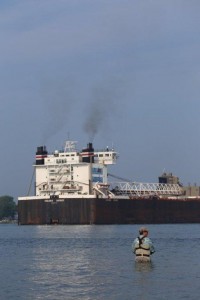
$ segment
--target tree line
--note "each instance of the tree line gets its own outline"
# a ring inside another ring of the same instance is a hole
[[[5,195],[0,197],[0,220],[7,219],[14,219],[15,216],[17,211],[17,206],[15,202],[13,197]]]

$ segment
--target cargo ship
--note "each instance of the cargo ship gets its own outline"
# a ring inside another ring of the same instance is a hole
[[[48,153],[46,146],[39,146],[36,153],[35,162],[33,166],[35,175],[34,196],[29,195],[18,198],[18,225],[25,225],[62,224],[145,224],[172,223],[196,223],[200,222],[200,197],[191,197],[184,195],[184,190],[178,181],[179,180],[170,182],[169,178],[173,178],[173,176],[161,176],[158,183],[142,183],[126,181],[109,181],[111,174],[107,171],[110,165],[116,164],[118,157],[118,153],[112,148],[107,147],[100,150],[94,150],[92,143],[88,143],[86,148],[79,151],[77,149],[77,142],[73,141],[66,141],[62,150],[56,150],[52,153]],[[120,177],[111,176],[116,179]]]

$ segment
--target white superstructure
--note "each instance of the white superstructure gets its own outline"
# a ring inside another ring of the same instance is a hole
[[[116,163],[118,156],[117,152],[113,149],[108,148],[101,150],[94,150],[92,143],[89,143],[86,148],[79,152],[76,147],[76,142],[72,141],[66,141],[63,150],[56,150],[50,154],[47,151],[45,146],[41,146],[37,148],[36,157],[36,161],[34,165],[35,173],[35,195],[31,196],[19,197],[18,200],[32,200],[43,199],[46,201],[55,197],[61,201],[67,198],[96,198],[94,197],[113,199],[150,196],[176,195],[177,196],[182,195],[183,191],[179,184],[142,183],[126,181],[127,182],[116,182],[108,183],[108,175],[111,176],[107,170],[108,166]]]
[[[76,142],[68,141],[65,144],[64,150],[57,150],[52,154],[48,154],[45,147],[37,147],[35,170],[35,195],[43,197],[43,196],[56,195],[62,197],[68,197],[74,195],[83,195],[85,196],[93,194],[96,186],[107,186],[107,165],[115,164],[117,159],[117,154],[113,149],[109,150],[108,148],[100,151],[94,151],[93,147],[91,143],[88,144],[88,147],[80,152],[76,149]]]

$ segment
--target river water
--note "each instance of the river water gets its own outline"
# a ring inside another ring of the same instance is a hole
[[[139,225],[117,225],[59,226],[20,226],[13,224],[0,224],[0,300],[26,300],[45,299],[58,300],[63,299],[68,300],[122,300],[137,299],[142,300],[187,299],[194,300],[199,299],[200,271],[200,224],[156,225],[148,225],[150,236],[156,249],[152,259],[152,264],[135,264],[131,248],[131,243],[138,233]]]

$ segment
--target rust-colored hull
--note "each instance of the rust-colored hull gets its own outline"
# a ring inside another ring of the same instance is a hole
[[[95,198],[93,199],[85,198],[75,199],[64,199],[64,201],[49,201],[45,202],[44,200],[20,200],[18,203],[19,224],[23,225],[62,224],[141,224],[178,223],[200,223],[200,199],[180,199],[176,200],[151,198],[153,199],[105,199]]]

